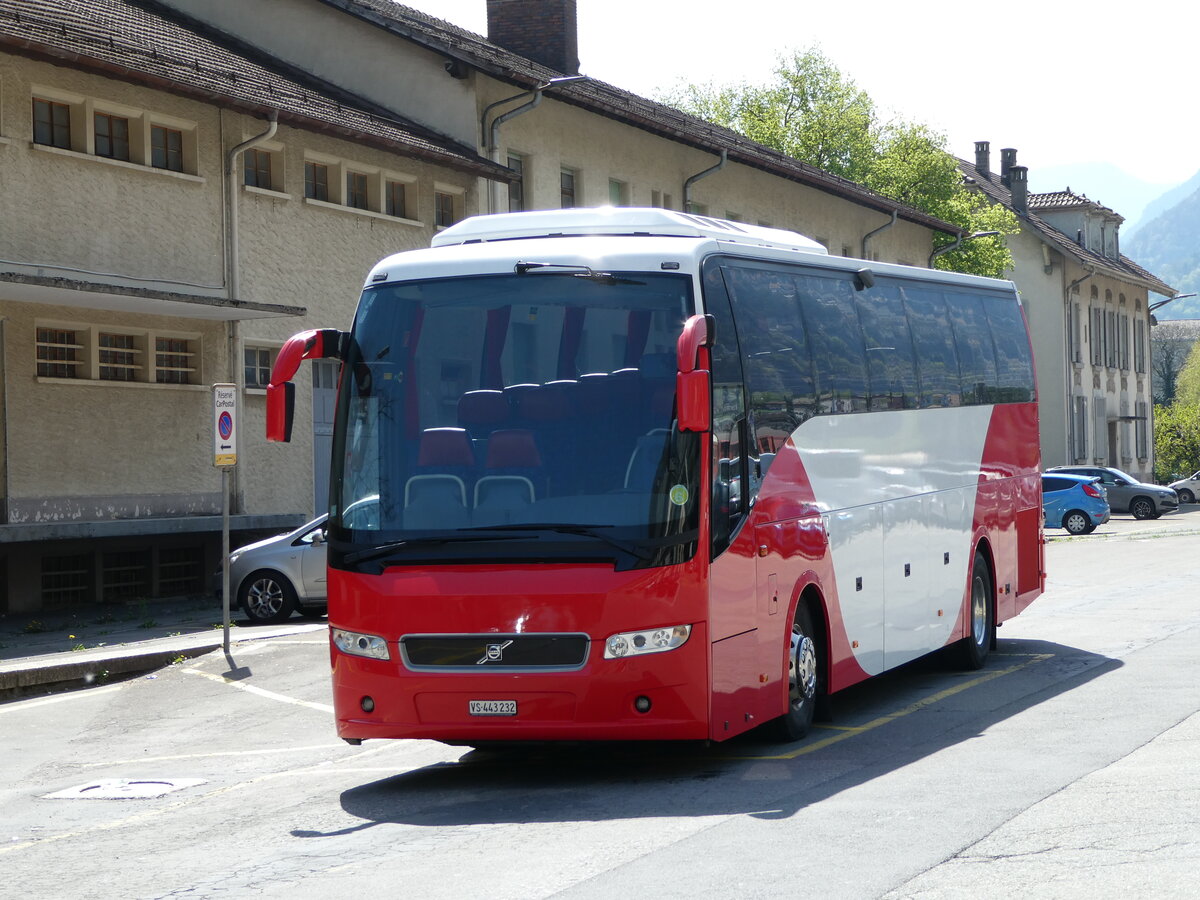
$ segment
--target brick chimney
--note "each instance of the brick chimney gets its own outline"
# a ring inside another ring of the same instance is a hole
[[[990,143],[987,141],[977,141],[975,144],[975,167],[978,173],[986,177],[990,175]]]
[[[1010,171],[1016,164],[1017,150],[1013,148],[1005,148],[1001,150],[1001,180],[1004,185],[1009,186],[1010,176]]]
[[[488,38],[491,42],[566,75],[579,74],[576,0],[487,0]]]
[[[1019,214],[1024,215],[1028,213],[1028,194],[1027,177],[1028,169],[1024,166],[1013,165],[1009,170],[1009,178],[1012,201],[1012,208]]]

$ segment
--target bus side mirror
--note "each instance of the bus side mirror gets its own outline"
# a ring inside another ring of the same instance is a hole
[[[677,374],[677,382],[678,430],[682,432],[705,432],[711,429],[711,405],[710,374],[707,370],[695,369],[689,372],[681,372]]]
[[[677,343],[677,381],[676,390],[678,421],[678,430],[682,432],[705,432],[711,429],[711,397],[710,374],[707,368],[709,360],[709,349],[713,344],[715,320],[710,315],[694,315],[686,321]]]
[[[295,404],[295,388],[291,380],[298,370],[300,363],[306,359],[342,359],[348,336],[344,333],[333,329],[310,330],[295,335],[286,342],[277,355],[266,392],[267,398],[266,435],[268,442],[290,442]]]
[[[266,437],[269,442],[290,442],[295,406],[295,384],[289,381],[281,384],[270,384],[266,389]]]

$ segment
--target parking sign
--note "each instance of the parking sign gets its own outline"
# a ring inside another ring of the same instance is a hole
[[[237,414],[236,385],[230,384],[214,384],[213,389],[214,427],[214,466],[219,467],[235,466],[237,462],[236,447],[236,418]]]

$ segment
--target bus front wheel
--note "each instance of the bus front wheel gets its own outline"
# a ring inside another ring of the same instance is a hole
[[[785,714],[770,723],[772,736],[782,741],[794,741],[804,737],[810,730],[824,691],[818,642],[819,637],[813,628],[811,614],[806,606],[800,605],[797,610],[789,638],[787,677],[788,685],[788,708]]]

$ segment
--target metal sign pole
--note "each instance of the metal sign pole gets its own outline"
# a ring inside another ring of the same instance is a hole
[[[222,470],[222,596],[223,618],[223,650],[228,656],[230,648],[230,473],[237,461],[236,447],[237,387],[232,384],[214,384],[213,389],[214,437],[214,455],[213,464]]]

